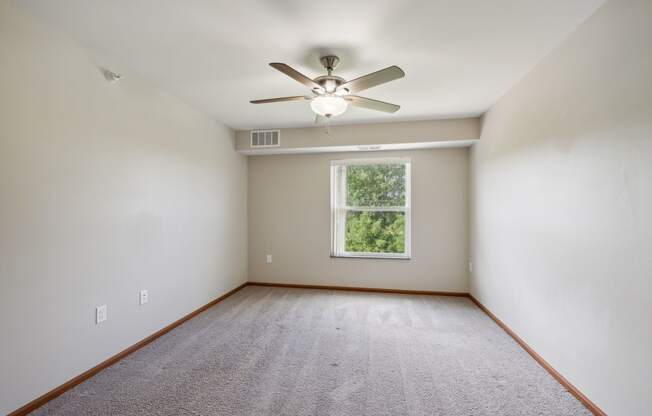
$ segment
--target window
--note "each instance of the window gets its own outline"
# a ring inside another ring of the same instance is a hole
[[[335,257],[400,258],[410,259],[410,160],[403,158],[387,158],[385,159],[366,159],[331,161],[331,255]]]

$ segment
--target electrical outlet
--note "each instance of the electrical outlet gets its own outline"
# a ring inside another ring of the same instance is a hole
[[[139,295],[140,305],[144,305],[144,304],[148,303],[148,290],[140,290]]]
[[[96,324],[98,324],[102,322],[107,320],[107,305],[96,306]]]
[[[266,257],[266,262],[267,264],[271,264],[272,262],[272,256],[271,254],[267,254]]]

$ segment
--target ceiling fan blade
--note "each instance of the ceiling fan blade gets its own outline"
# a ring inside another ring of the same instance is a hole
[[[266,99],[252,100],[251,99],[250,103],[255,104],[272,103],[276,102],[295,101],[299,101],[311,99],[305,96],[292,96],[288,97],[283,97]]]
[[[390,67],[371,73],[347,82],[338,87],[338,90],[348,90],[349,93],[355,93],[364,90],[404,77],[405,73],[397,66],[390,66]]]
[[[297,81],[306,86],[312,90],[316,92],[324,92],[324,89],[317,83],[308,77],[297,71],[291,67],[285,64],[281,63],[270,63],[269,65],[281,72]]]
[[[343,97],[345,100],[349,101],[351,105],[368,109],[390,113],[393,113],[399,110],[400,106],[398,105],[376,100],[358,96],[352,95],[348,95]]]

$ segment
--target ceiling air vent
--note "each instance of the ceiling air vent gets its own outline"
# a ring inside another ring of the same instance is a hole
[[[272,147],[280,147],[280,130],[260,130],[258,131],[251,131],[251,148]]]

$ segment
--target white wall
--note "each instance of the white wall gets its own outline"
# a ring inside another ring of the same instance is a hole
[[[318,285],[330,285],[436,291],[468,291],[468,148],[456,148],[394,152],[371,152],[301,155],[255,156],[249,158],[249,214],[249,281]],[[412,162],[412,260],[330,258],[330,161],[336,159],[385,157],[402,156],[410,157]],[[273,254],[273,264],[266,264],[266,254]]]
[[[168,95],[159,92],[131,73],[117,85],[109,85],[83,51],[1,0],[0,5],[0,414],[4,415],[246,281],[246,159],[234,152],[234,133]],[[100,325],[94,325],[94,307],[107,303],[109,320]],[[150,300],[146,306],[138,307],[138,289],[149,288]]]
[[[652,2],[646,0],[609,1],[492,108],[485,117],[481,140],[472,151],[471,249],[475,268],[471,278],[472,293],[596,404],[610,415],[635,416],[649,414],[652,403],[649,389],[652,384],[652,324],[652,74]]]

